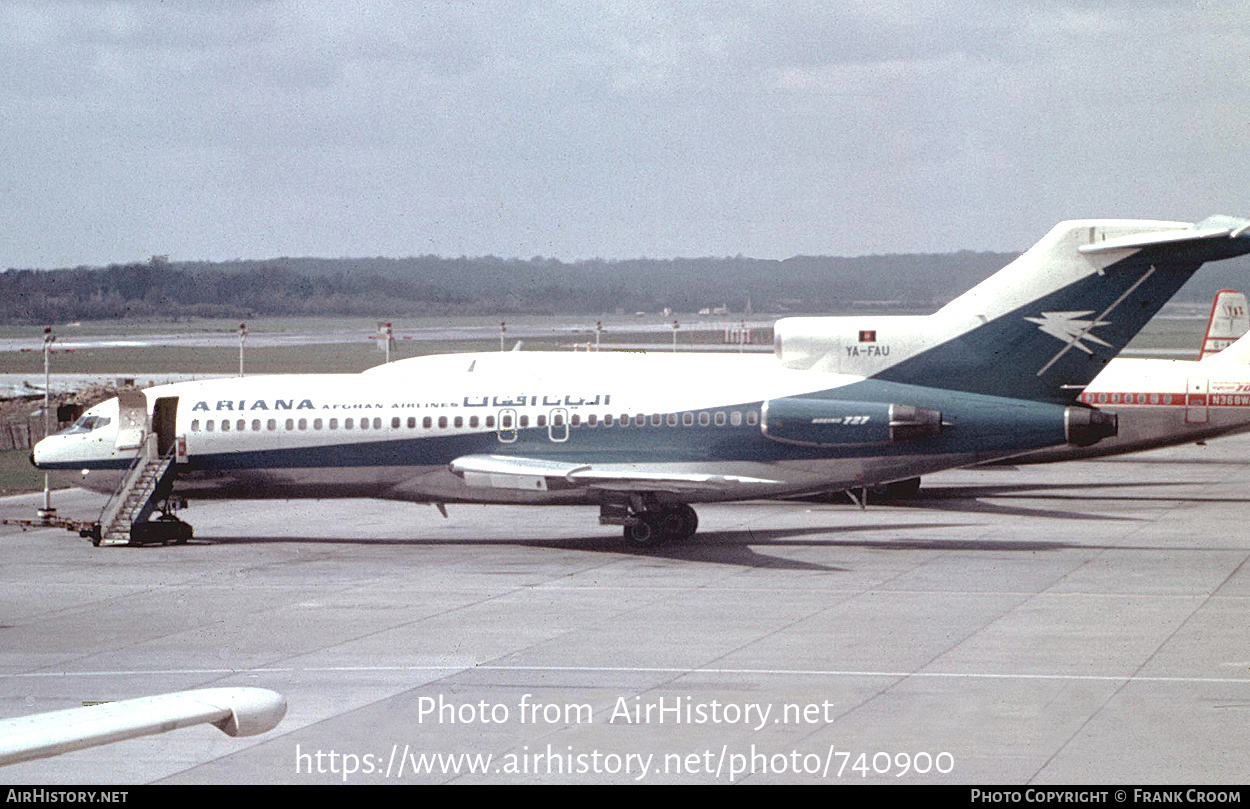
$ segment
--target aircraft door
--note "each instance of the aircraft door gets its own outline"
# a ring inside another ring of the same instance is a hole
[[[156,400],[153,411],[152,428],[157,435],[158,453],[163,456],[174,445],[176,438],[176,421],[178,397],[161,397]]]
[[[504,409],[499,411],[497,435],[499,441],[505,443],[511,443],[517,441],[517,418],[516,411],[512,409]]]
[[[146,398],[141,390],[127,389],[118,393],[119,409],[119,422],[115,445],[116,450],[130,450],[139,448],[143,443],[148,426],[148,416]]]
[[[1208,420],[1208,379],[1204,377],[1190,377],[1187,381],[1186,406],[1185,416],[1187,424],[1205,424]]]
[[[562,442],[567,441],[569,436],[568,413],[566,409],[562,408],[555,408],[550,411],[548,429],[549,439],[554,442]]]

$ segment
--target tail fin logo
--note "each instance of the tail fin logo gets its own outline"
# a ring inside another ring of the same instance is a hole
[[[1109,325],[1110,321],[1084,319],[1093,314],[1093,310],[1076,312],[1069,311],[1057,312],[1042,312],[1040,317],[1027,317],[1023,319],[1038,325],[1041,331],[1065,343],[1066,347],[1076,347],[1088,354],[1094,353],[1083,341],[1087,341],[1106,347],[1112,347],[1109,343],[1090,333],[1096,327]]]

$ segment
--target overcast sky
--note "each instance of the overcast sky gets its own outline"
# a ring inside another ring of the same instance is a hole
[[[1250,19],[1243,1],[1202,3],[966,0],[962,2],[363,2],[73,2],[5,0],[0,9],[0,267],[53,267],[131,261],[166,252],[176,260],[321,256],[485,255],[562,258],[830,254],[1025,249],[1060,219],[1093,216],[1195,219],[1218,212],[1250,216]]]

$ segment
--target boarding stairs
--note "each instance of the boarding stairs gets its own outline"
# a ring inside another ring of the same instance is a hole
[[[146,522],[148,517],[169,494],[175,477],[175,465],[176,445],[163,454],[158,450],[158,436],[150,430],[144,437],[139,453],[117,489],[104,507],[92,534],[93,545],[125,545],[137,538],[135,527]]]

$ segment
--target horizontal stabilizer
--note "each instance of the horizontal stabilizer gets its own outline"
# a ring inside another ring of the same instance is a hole
[[[631,468],[627,465],[608,465],[600,466],[520,457],[493,455],[470,455],[453,460],[449,466],[453,473],[462,477],[467,485],[477,487],[545,491],[574,488],[590,488],[615,491],[653,491],[657,490],[688,491],[724,490],[745,484],[773,484],[774,480],[742,476],[643,470]]]
[[[1236,229],[1232,227],[1217,227],[1200,229],[1194,228],[1162,232],[1135,234],[1082,245],[1077,248],[1080,253],[1102,253],[1116,250],[1135,249],[1163,245],[1174,245],[1197,242],[1207,239],[1231,237]]]

